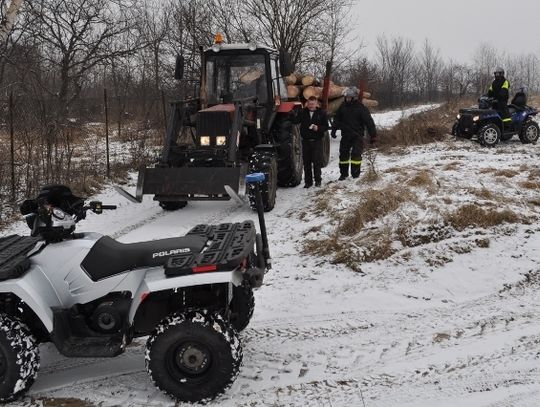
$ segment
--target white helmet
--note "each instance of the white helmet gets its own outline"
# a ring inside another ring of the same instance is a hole
[[[356,87],[348,87],[343,90],[342,95],[344,97],[350,97],[354,99],[358,99],[359,91]]]

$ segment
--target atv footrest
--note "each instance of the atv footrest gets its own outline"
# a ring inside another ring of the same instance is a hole
[[[196,254],[188,253],[177,256],[171,257],[165,266],[165,274],[168,276],[178,276],[207,271],[231,271],[238,267],[252,251],[255,243],[256,233],[254,224],[250,220],[242,223],[213,225],[199,225],[193,228],[187,235],[199,235],[207,238],[208,242],[206,248],[202,253]]]
[[[35,237],[26,237],[15,235],[0,238],[0,281],[21,277],[30,267],[30,261],[27,255],[35,248],[37,243],[43,239]]]

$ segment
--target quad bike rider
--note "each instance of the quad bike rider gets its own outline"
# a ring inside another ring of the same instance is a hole
[[[293,72],[294,67],[288,54],[259,44],[225,44],[221,36],[216,34],[215,45],[201,50],[201,66],[198,97],[174,102],[171,105],[166,141],[158,164],[153,168],[140,169],[135,196],[120,190],[128,198],[140,203],[143,194],[151,194],[165,210],[174,210],[184,207],[188,201],[201,200],[229,200],[247,192],[251,206],[255,208],[255,197],[253,188],[247,188],[243,182],[246,173],[262,172],[267,176],[261,187],[265,212],[272,210],[275,204],[277,186],[292,187],[299,185],[302,179],[302,148],[299,127],[291,122],[289,113],[302,104],[298,101],[289,101],[284,77]],[[184,61],[180,55],[177,59],[175,79],[183,79]]]
[[[461,109],[452,128],[452,134],[457,137],[470,138],[477,136],[480,143],[485,146],[492,147],[496,145],[501,141],[509,141],[514,135],[518,135],[520,140],[524,144],[536,144],[540,134],[540,130],[538,124],[534,119],[539,110],[527,105],[527,99],[526,90],[524,87],[519,89],[512,100],[511,104],[507,106],[504,112],[508,112],[509,120],[505,121],[504,113],[501,114],[501,101],[487,96],[482,96],[478,101],[478,108]]]
[[[261,234],[257,234],[252,221],[233,224],[198,225],[184,236],[144,242],[125,244],[97,233],[75,233],[75,225],[91,211],[97,214],[114,207],[94,201],[87,204],[63,185],[46,186],[36,198],[23,202],[21,209],[32,232],[30,238],[14,235],[0,238],[0,402],[12,400],[24,394],[35,380],[39,366],[39,343],[52,342],[61,354],[68,357],[113,357],[123,353],[127,345],[135,338],[149,335],[144,356],[147,370],[157,387],[177,400],[196,401],[215,398],[230,386],[238,374],[242,358],[242,348],[237,333],[246,327],[253,312],[254,302],[252,289],[260,287],[265,273],[271,266],[259,185],[266,177],[262,174],[251,174],[246,181],[254,186],[258,203]]]

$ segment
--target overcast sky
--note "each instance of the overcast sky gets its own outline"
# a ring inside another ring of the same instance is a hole
[[[540,0],[383,0],[358,0],[353,9],[356,22],[354,31],[365,44],[368,55],[373,55],[376,37],[384,32],[388,37],[401,36],[412,39],[419,48],[426,36],[436,48],[440,48],[442,57],[465,62],[471,61],[474,52],[480,43],[488,42],[500,49],[510,53],[536,53],[540,58]]]

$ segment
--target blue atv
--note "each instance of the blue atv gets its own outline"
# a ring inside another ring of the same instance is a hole
[[[479,100],[479,104],[478,109],[461,109],[452,130],[452,135],[470,139],[475,135],[482,146],[492,147],[496,145],[501,141],[508,141],[515,135],[519,135],[520,141],[524,144],[536,144],[540,134],[540,129],[538,123],[532,119],[538,114],[538,110],[527,105],[527,98],[523,90],[519,90],[516,94],[508,108],[511,117],[511,121],[503,123],[502,117],[494,107],[496,106],[496,100],[483,95]]]

